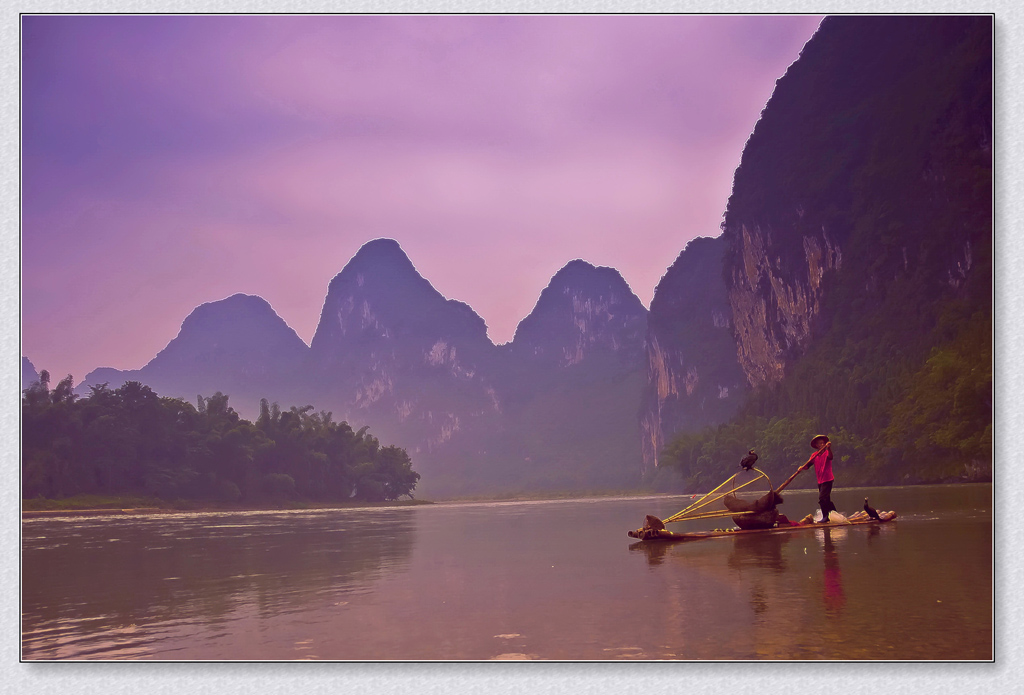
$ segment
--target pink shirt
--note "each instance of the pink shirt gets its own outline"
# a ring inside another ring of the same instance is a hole
[[[824,448],[813,456],[813,463],[819,485],[834,480],[832,469],[832,462],[833,456],[830,448]]]

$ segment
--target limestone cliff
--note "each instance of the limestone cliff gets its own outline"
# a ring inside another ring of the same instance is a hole
[[[745,146],[722,225],[722,268],[737,369],[750,390],[734,417],[720,420],[725,426],[680,440],[681,447],[663,446],[671,430],[693,428],[694,411],[672,416],[670,406],[692,402],[704,376],[686,349],[668,345],[664,332],[687,325],[679,310],[660,307],[663,297],[693,295],[659,287],[649,316],[648,356],[650,375],[643,417],[647,462],[659,454],[696,487],[721,479],[722,467],[755,445],[767,470],[782,475],[800,454],[792,445],[821,430],[835,434],[843,479],[853,485],[983,479],[991,469],[992,167],[992,16],[973,16],[843,16],[826,18],[778,84]],[[664,282],[686,274],[670,271]],[[694,324],[693,334],[712,335]]]
[[[564,490],[629,486],[639,481],[641,456],[636,418],[644,379],[643,347],[648,312],[617,270],[574,260],[557,272],[543,291],[531,313],[519,324],[513,341],[502,348],[499,389],[505,407],[501,425],[488,445],[488,459],[499,466],[505,479],[524,489],[556,488]]]
[[[828,333],[837,314],[846,316],[863,301],[885,303],[896,285],[911,280],[937,300],[964,278],[974,259],[985,256],[991,231],[986,214],[991,172],[991,17],[880,17],[828,17],[778,84],[743,152],[723,224],[728,295],[741,365],[751,386],[777,384],[817,338]]]
[[[823,227],[818,234],[812,233],[802,237],[804,255],[796,263],[786,264],[779,255],[773,256],[769,250],[773,247],[772,230],[769,226],[741,224],[738,233],[731,239],[736,260],[730,270],[730,281],[728,295],[737,343],[738,360],[751,386],[777,382],[783,377],[787,360],[797,356],[810,339],[812,322],[819,313],[822,296],[822,282],[826,272],[841,267],[842,251]]]
[[[479,419],[496,415],[501,410],[488,375],[497,350],[487,337],[484,321],[466,304],[443,297],[417,271],[397,242],[385,238],[366,243],[329,284],[318,327],[311,342],[306,387],[310,401],[357,425],[369,424],[375,433],[408,449],[411,455],[421,461]]]
[[[519,325],[510,347],[513,354],[533,363],[542,363],[554,366],[571,367],[600,355],[614,355],[618,361],[631,366],[639,362],[642,350],[647,311],[619,273],[611,268],[594,266],[581,260],[574,260],[558,271],[541,294],[534,309]]]
[[[728,302],[723,272],[724,238],[695,238],[686,247],[660,281],[652,301],[645,344],[647,380],[640,417],[644,469],[648,471],[658,465],[658,455],[667,441],[674,435],[725,421],[733,414],[747,392],[745,380],[737,362],[731,309]]]

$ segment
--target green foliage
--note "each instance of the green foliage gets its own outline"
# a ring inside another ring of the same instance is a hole
[[[809,441],[817,432],[814,421],[808,418],[766,418],[751,417],[677,437],[668,444],[661,458],[662,466],[677,469],[684,479],[688,490],[707,491],[738,470],[739,461],[750,449],[754,449],[759,457],[756,466],[770,477],[774,485],[778,485],[806,460],[810,452]]]
[[[264,477],[262,483],[263,490],[267,497],[275,501],[284,501],[294,496],[296,488],[294,479],[290,475],[279,473],[271,473]]]
[[[977,313],[954,342],[940,348],[934,348],[923,366],[912,378],[907,394],[893,409],[890,423],[881,436],[887,448],[901,458],[907,450],[926,457],[931,468],[948,477],[984,478],[990,475],[992,444],[992,415],[991,318]]]
[[[23,498],[59,499],[85,495],[152,497],[188,506],[198,501],[253,504],[292,501],[385,501],[411,495],[421,475],[413,471],[407,452],[394,446],[384,447],[363,428],[355,433],[347,423],[335,423],[330,412],[313,413],[312,405],[283,412],[277,404],[261,403],[261,415],[255,424],[239,418],[223,393],[198,397],[196,406],[179,399],[163,398],[139,382],[128,382],[112,392],[105,384],[92,387],[88,398],[75,397],[70,375],[50,391],[48,372],[42,371],[39,380],[22,392],[22,462]]]
[[[732,423],[670,442],[666,459],[688,479],[718,477],[736,462],[735,451],[761,445],[768,466],[785,459],[789,465],[811,431],[828,433],[833,438],[836,475],[843,485],[987,479],[991,475],[992,413],[991,20],[983,17],[829,18],[782,80],[745,149],[723,227],[726,238],[735,238],[744,224],[772,230],[772,245],[765,260],[796,283],[806,270],[804,238],[825,230],[842,251],[841,266],[822,277],[822,299],[806,352],[789,354],[783,381],[756,391]],[[727,268],[738,262],[727,254]]]

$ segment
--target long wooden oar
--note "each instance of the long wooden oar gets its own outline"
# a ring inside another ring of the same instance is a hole
[[[796,477],[799,473],[805,470],[804,464],[800,464],[802,465],[786,480],[777,488],[774,490],[777,494],[787,487]]]

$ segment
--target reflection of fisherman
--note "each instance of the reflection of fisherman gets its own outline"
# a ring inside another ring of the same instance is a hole
[[[831,534],[834,529],[823,529],[824,539],[824,572],[823,599],[826,610],[835,612],[841,610],[846,602],[840,566],[838,562],[838,555]]]
[[[831,492],[834,480],[832,469],[833,456],[831,450],[831,443],[826,435],[816,435],[811,441],[811,446],[817,450],[799,470],[805,470],[813,465],[815,469],[819,492],[819,503],[822,513],[822,523],[829,523],[829,513],[837,510],[831,500]]]

